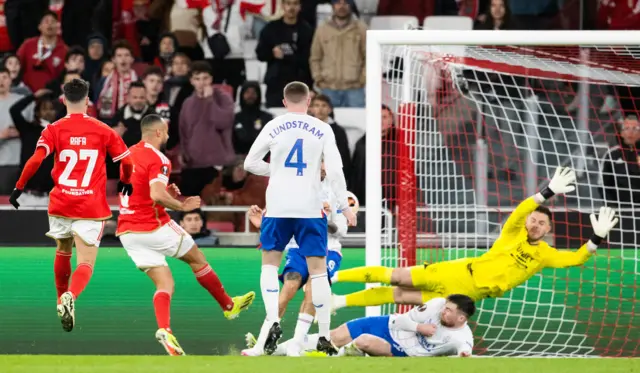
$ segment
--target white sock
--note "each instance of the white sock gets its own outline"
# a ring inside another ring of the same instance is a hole
[[[266,320],[271,321],[279,321],[278,315],[279,313],[279,291],[278,270],[278,266],[268,265],[263,265],[261,270],[260,283],[261,291],[266,313]]]
[[[340,309],[346,307],[346,296],[342,295],[333,295],[332,301],[334,310]]]
[[[306,350],[315,350],[317,346],[319,335],[317,334],[309,334],[305,339],[303,345],[303,349]]]
[[[299,344],[303,344],[305,337],[308,333],[314,318],[312,315],[304,313],[300,313],[297,321],[294,333],[293,341]]]
[[[288,340],[286,341],[278,344],[276,349],[272,355],[273,356],[286,356],[287,354],[287,347],[289,343],[292,343],[292,340]]]
[[[330,338],[331,300],[331,288],[326,273],[311,276],[312,302],[315,307],[318,321],[318,333],[320,337],[325,337],[328,341]]]

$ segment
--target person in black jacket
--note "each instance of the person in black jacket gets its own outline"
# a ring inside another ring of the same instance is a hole
[[[232,140],[235,153],[239,155],[246,155],[265,124],[273,119],[273,115],[265,111],[261,110],[261,102],[262,94],[259,83],[255,81],[248,81],[243,84],[240,93],[240,106],[241,110],[235,115],[235,123],[232,135]]]
[[[640,123],[636,115],[628,115],[620,124],[619,145],[610,148],[605,154],[601,163],[602,193],[607,204],[617,209],[621,218],[619,229],[614,229],[609,239],[610,242],[623,242],[629,244],[638,244],[637,232],[640,222],[640,216],[634,216],[633,212],[625,211],[640,202]]]
[[[313,86],[309,64],[310,51],[314,32],[311,26],[299,17],[300,9],[300,0],[283,0],[284,14],[282,18],[268,23],[261,32],[256,50],[257,57],[260,61],[267,62],[267,70],[264,81],[267,86],[266,99],[266,107],[283,107],[282,94],[284,86],[292,81],[300,81],[306,83],[309,87]]]
[[[351,151],[350,153],[348,138],[346,132],[334,119],[331,114],[333,113],[333,107],[330,98],[323,94],[318,94],[312,99],[310,109],[312,111],[312,115],[330,125],[334,133],[337,146],[342,160],[345,177],[351,166]]]
[[[56,113],[54,104],[57,99],[46,89],[41,89],[33,95],[29,95],[24,97],[15,103],[10,109],[10,114],[14,124],[19,133],[22,144],[20,159],[21,168],[28,161],[34,152],[42,131],[47,125],[55,120]],[[53,167],[53,157],[47,157],[42,164],[36,173],[29,181],[26,186],[25,190],[19,200],[21,205],[48,205],[48,193],[53,187],[53,181],[50,175]],[[29,121],[24,117],[23,112],[35,99],[35,117],[33,121]]]

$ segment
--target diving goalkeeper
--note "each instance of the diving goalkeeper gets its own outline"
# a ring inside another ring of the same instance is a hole
[[[420,305],[435,297],[446,297],[451,294],[464,294],[475,300],[491,297],[498,297],[523,283],[545,267],[560,268],[582,265],[588,260],[618,221],[614,210],[608,207],[600,207],[599,216],[591,213],[590,218],[593,229],[593,233],[590,239],[576,251],[558,251],[541,240],[550,231],[552,214],[549,209],[540,205],[555,195],[568,193],[574,191],[576,177],[574,171],[568,168],[558,168],[548,186],[538,193],[520,203],[507,220],[499,237],[488,252],[476,258],[467,258],[417,266],[400,268],[389,268],[381,266],[360,267],[336,272],[331,282],[354,282],[390,284],[395,287],[376,287],[343,296],[334,296],[333,308],[361,306],[373,306],[392,303],[401,304]]]

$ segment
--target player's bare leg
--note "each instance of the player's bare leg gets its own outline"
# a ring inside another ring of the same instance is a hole
[[[381,266],[366,266],[337,271],[331,279],[333,283],[340,282],[376,283],[398,286],[409,287],[413,287],[413,281],[411,275],[411,267],[392,268]]]
[[[272,354],[277,347],[277,343],[282,335],[282,330],[280,326],[279,311],[279,295],[280,289],[278,278],[278,272],[280,263],[282,259],[282,252],[275,250],[262,250],[262,264],[260,280],[260,285],[266,313],[266,317],[261,329],[255,345],[251,348],[245,349],[240,353],[244,356],[259,356],[265,353]]]
[[[154,308],[158,329],[155,335],[157,340],[165,349],[168,354],[172,356],[181,356],[185,355],[184,351],[173,334],[170,325],[170,316],[171,298],[173,294],[175,286],[173,277],[169,267],[165,266],[149,268],[146,272],[155,285],[156,289],[153,299]]]
[[[346,307],[358,307],[375,306],[387,304],[420,305],[431,298],[425,300],[424,292],[420,290],[409,288],[384,286],[371,288],[345,295],[333,295],[333,306],[334,310]],[[442,294],[432,293],[436,296],[442,296]]]
[[[63,329],[68,332],[72,331],[75,324],[75,301],[85,289],[91,278],[98,252],[98,247],[93,245],[88,245],[79,237],[75,235],[74,239],[76,250],[76,268],[71,277],[69,288],[67,292],[63,293],[60,297],[60,301],[62,309],[61,321]]]
[[[289,303],[293,298],[297,292],[300,288],[302,280],[301,274],[296,272],[287,272],[284,276],[284,282],[281,291],[279,295],[279,316],[280,320],[283,316]]]
[[[224,312],[226,319],[234,319],[243,311],[249,308],[255,297],[255,293],[252,291],[244,295],[231,298],[226,292],[218,276],[208,263],[204,254],[195,244],[186,254],[179,258],[190,266],[194,273],[198,282],[214,297]]]
[[[330,329],[331,311],[331,286],[328,278],[327,271],[326,257],[310,256],[306,258],[309,272],[312,294],[312,302],[315,308],[318,321],[319,338],[317,346],[317,350],[332,356],[338,352],[337,348],[331,343]]]

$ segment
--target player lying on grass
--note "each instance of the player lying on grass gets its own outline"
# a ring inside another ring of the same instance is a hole
[[[75,324],[75,301],[85,289],[92,276],[105,221],[112,216],[106,197],[106,178],[105,161],[108,153],[115,162],[121,161],[122,169],[119,189],[130,195],[132,191],[130,182],[133,166],[129,158],[129,151],[120,136],[109,126],[85,114],[87,109],[89,84],[81,79],[74,79],[63,86],[63,100],[68,114],[63,118],[49,125],[43,130],[37,143],[35,152],[23,167],[22,173],[10,197],[10,202],[16,209],[20,206],[18,200],[29,180],[35,174],[45,158],[54,154],[54,166],[51,174],[55,187],[51,190],[48,211],[50,228],[47,236],[55,239],[57,249],[53,267],[57,299],[57,312],[62,324],[63,331],[71,332]],[[72,275],[71,266],[72,247],[75,243],[76,250],[76,268]]]
[[[388,357],[471,356],[473,345],[473,334],[466,321],[475,313],[475,302],[466,295],[454,294],[444,298],[435,298],[404,314],[360,318],[346,323],[331,331],[331,340],[340,349],[337,356],[381,356]],[[315,350],[316,335],[309,335],[304,344],[303,349],[308,352]],[[273,355],[284,356],[293,340],[289,340],[279,345]],[[247,337],[248,346],[252,344],[255,339],[250,333]]]
[[[283,317],[289,303],[300,288],[304,287],[304,298],[301,305],[292,341],[289,345],[288,356],[300,356],[304,340],[309,331],[312,322],[315,316],[315,308],[312,303],[311,288],[308,282],[309,273],[305,258],[299,253],[297,244],[293,238],[287,246],[286,264],[279,278],[284,283],[279,298],[279,318]],[[325,211],[328,217],[328,244],[327,269],[329,278],[339,269],[342,257],[340,240],[346,233],[348,228],[346,219],[336,207],[332,210],[329,204],[325,202]],[[249,212],[249,219],[254,226],[260,228],[262,220],[262,210],[257,206],[252,206]],[[352,210],[356,213],[359,206],[356,196],[349,192],[349,203]],[[274,350],[265,351],[266,354],[272,354]]]
[[[558,168],[548,186],[540,192],[520,203],[507,220],[499,237],[488,252],[476,258],[468,258],[418,266],[401,268],[391,268],[379,266],[362,267],[338,271],[332,280],[334,282],[361,282],[391,284],[395,287],[378,287],[342,296],[335,296],[332,303],[335,309],[354,306],[373,306],[391,303],[417,305],[436,297],[446,296],[450,294],[466,294],[476,301],[488,297],[500,297],[506,292],[520,285],[544,268],[560,268],[582,265],[590,258],[618,221],[614,210],[608,207],[600,208],[599,215],[591,214],[590,218],[593,229],[592,237],[577,251],[558,251],[542,240],[551,229],[552,212],[541,204],[555,195],[575,191],[575,172],[567,168]]]
[[[191,236],[168,216],[165,207],[176,211],[191,211],[200,207],[200,197],[188,197],[182,202],[176,199],[181,194],[174,184],[167,186],[171,169],[171,162],[161,151],[168,139],[168,125],[159,115],[151,114],[143,118],[141,122],[142,141],[130,148],[131,156],[135,169],[131,179],[136,192],[130,196],[121,195],[120,210],[118,221],[117,235],[128,254],[139,269],[145,272],[154,283],[156,287],[153,303],[158,327],[156,338],[170,355],[185,355],[183,350],[172,333],[170,326],[170,305],[175,283],[165,258],[170,256],[189,264],[197,280],[215,299],[222,309],[227,319],[235,319],[241,311],[249,307],[255,296],[254,292],[232,298],[226,292],[220,280]]]

